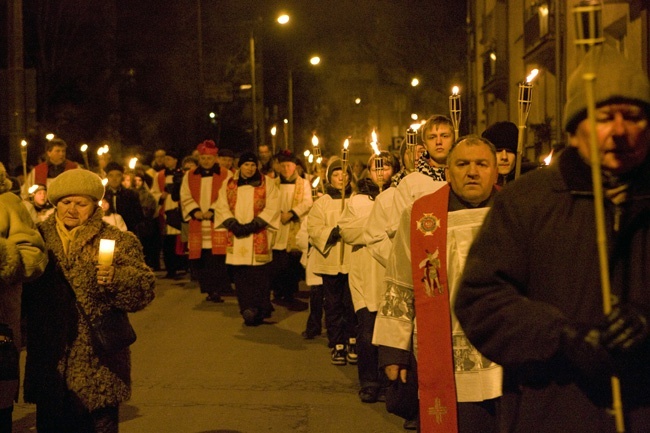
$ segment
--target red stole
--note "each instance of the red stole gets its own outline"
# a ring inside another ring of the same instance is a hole
[[[446,255],[449,184],[434,192],[422,197],[413,203],[411,218],[411,257],[418,336],[417,340],[418,352],[417,356],[419,383],[420,421],[421,431],[428,433],[438,432],[450,433],[457,432],[457,403],[452,345],[451,318],[449,292],[448,288]]]
[[[44,163],[39,164],[34,167],[34,184],[47,185],[48,171],[48,165],[45,161]],[[64,171],[66,171],[77,168],[77,164],[71,161],[67,160],[66,159]]]
[[[189,224],[188,246],[189,250],[189,259],[197,259],[201,257],[202,243],[202,221],[194,219],[190,219]],[[222,230],[215,231],[213,222],[210,220],[210,229],[212,244],[212,255],[225,255],[227,241],[226,236],[226,232]],[[188,173],[188,184],[190,191],[192,197],[196,203],[200,203],[201,189],[201,182],[202,178],[197,169]],[[222,183],[226,178],[225,170],[220,170],[220,174],[212,174],[212,185],[210,202],[213,203],[217,198]]]
[[[266,228],[253,234],[253,243],[255,260],[259,262],[268,262],[271,260],[268,241],[268,234]],[[253,203],[254,217],[256,217],[263,211],[266,206],[266,182],[265,177],[262,173],[260,186],[254,187],[254,196]],[[237,179],[234,177],[228,181],[226,193],[227,193],[227,199],[231,213],[234,215],[237,199]],[[228,252],[232,252],[234,241],[234,236],[232,232],[228,231]]]

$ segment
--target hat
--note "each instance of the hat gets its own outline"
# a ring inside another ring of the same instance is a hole
[[[491,142],[495,147],[497,151],[505,150],[512,153],[517,153],[518,141],[518,128],[513,122],[507,121],[501,121],[493,124],[486,129],[481,136]]]
[[[239,157],[238,166],[239,167],[240,167],[246,162],[252,162],[256,164],[258,163],[258,160],[255,154],[251,152],[245,152]]]
[[[296,163],[296,158],[294,154],[290,151],[287,149],[280,151],[276,156],[276,157],[279,163],[286,162],[291,162]]]
[[[78,195],[87,196],[93,199],[93,201],[98,201],[102,199],[105,189],[101,179],[98,175],[90,171],[83,169],[71,169],[64,172],[52,180],[48,188],[48,198],[51,203],[56,205],[58,201],[65,197],[73,195]]]
[[[331,177],[335,170],[342,170],[342,161],[340,158],[336,158],[328,165],[327,170],[326,178],[327,182],[331,184]],[[348,175],[348,181],[352,180],[352,171],[349,164],[345,167]]]
[[[119,171],[123,173],[125,171],[123,166],[117,162],[111,161],[105,166],[104,170],[107,174],[108,173],[115,170]]]
[[[564,112],[564,129],[571,134],[576,130],[578,123],[586,118],[587,112],[587,104],[583,74],[589,71],[595,73],[594,99],[597,106],[618,102],[626,102],[640,105],[646,112],[650,114],[650,84],[647,76],[642,70],[627,59],[617,50],[605,44],[591,49],[571,76],[568,82],[567,91],[567,100]]]
[[[199,155],[214,155],[216,156],[218,152],[218,148],[216,146],[215,142],[211,140],[205,140],[197,146],[197,149],[199,153]]]
[[[234,156],[235,156],[233,151],[229,149],[225,149],[225,148],[223,149],[219,149],[218,154],[219,157],[229,157],[234,158]]]

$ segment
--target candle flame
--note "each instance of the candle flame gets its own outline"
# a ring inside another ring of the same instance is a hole
[[[317,147],[319,143],[319,141],[318,137],[314,134],[311,141],[312,141],[312,145],[315,147]]]
[[[317,187],[320,181],[320,177],[316,177],[312,183],[312,187],[315,188]]]
[[[82,144],[80,148],[81,152],[86,152],[88,148],[88,145],[86,144]]]
[[[314,155],[312,154],[311,153],[308,157],[308,161],[311,165],[313,163],[314,159]]]
[[[550,165],[552,158],[554,150],[552,148],[551,151],[549,154],[544,160],[545,165]]]
[[[105,186],[106,186],[108,182],[108,180],[109,179],[105,178],[101,181],[104,187]]]
[[[312,153],[308,150],[305,150],[303,153],[303,155],[306,157],[310,157],[308,156]]]
[[[26,147],[27,145],[27,141],[23,139],[22,141],[21,139],[21,145],[22,147]]]
[[[371,134],[373,144],[378,142],[378,137],[376,131],[375,132],[374,128]]]
[[[130,169],[134,169],[138,160],[138,158],[136,157],[132,157],[134,158],[131,158],[128,165]]]
[[[321,158],[323,157],[318,157],[316,161],[318,163],[316,164],[321,164],[323,159]]]
[[[539,71],[538,69],[533,69],[527,77],[526,80],[527,83],[531,83],[534,78],[538,75]]]
[[[459,93],[459,88],[458,86],[454,86],[452,89],[452,94],[454,95],[458,95]]]
[[[349,146],[349,139],[346,138],[343,145],[344,149],[346,149],[347,150]]]
[[[275,136],[276,134],[277,129],[276,126],[274,126],[271,128],[271,132],[272,136]]]

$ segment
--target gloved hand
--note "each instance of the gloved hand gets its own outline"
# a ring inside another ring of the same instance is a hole
[[[609,315],[605,318],[605,322],[601,329],[600,343],[605,348],[613,353],[620,352],[628,352],[647,339],[650,332],[647,318],[643,313],[633,306],[629,304],[619,304],[614,306]]]
[[[245,232],[244,225],[240,224],[235,218],[229,218],[222,223],[222,225],[232,232],[235,237],[239,238],[244,237],[249,234]]]
[[[560,350],[567,358],[586,378],[595,379],[601,379],[612,375],[614,371],[614,362],[608,351],[601,344],[601,331],[597,328],[589,328],[579,329],[570,325],[566,325],[562,331],[561,337]]]
[[[339,226],[335,226],[332,230],[330,234],[326,243],[326,245],[332,245],[334,244],[341,238]]]
[[[255,217],[251,222],[243,225],[243,232],[245,233],[244,237],[257,232],[261,230],[265,227],[266,227],[267,223],[266,221],[259,217]]]

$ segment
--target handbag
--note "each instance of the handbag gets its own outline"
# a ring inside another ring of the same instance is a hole
[[[91,332],[91,336],[95,349],[99,352],[107,354],[114,354],[124,349],[132,344],[136,341],[137,336],[129,320],[128,315],[124,310],[112,307],[95,319],[91,321],[81,306],[77,303],[80,312],[86,319],[90,326]]]

